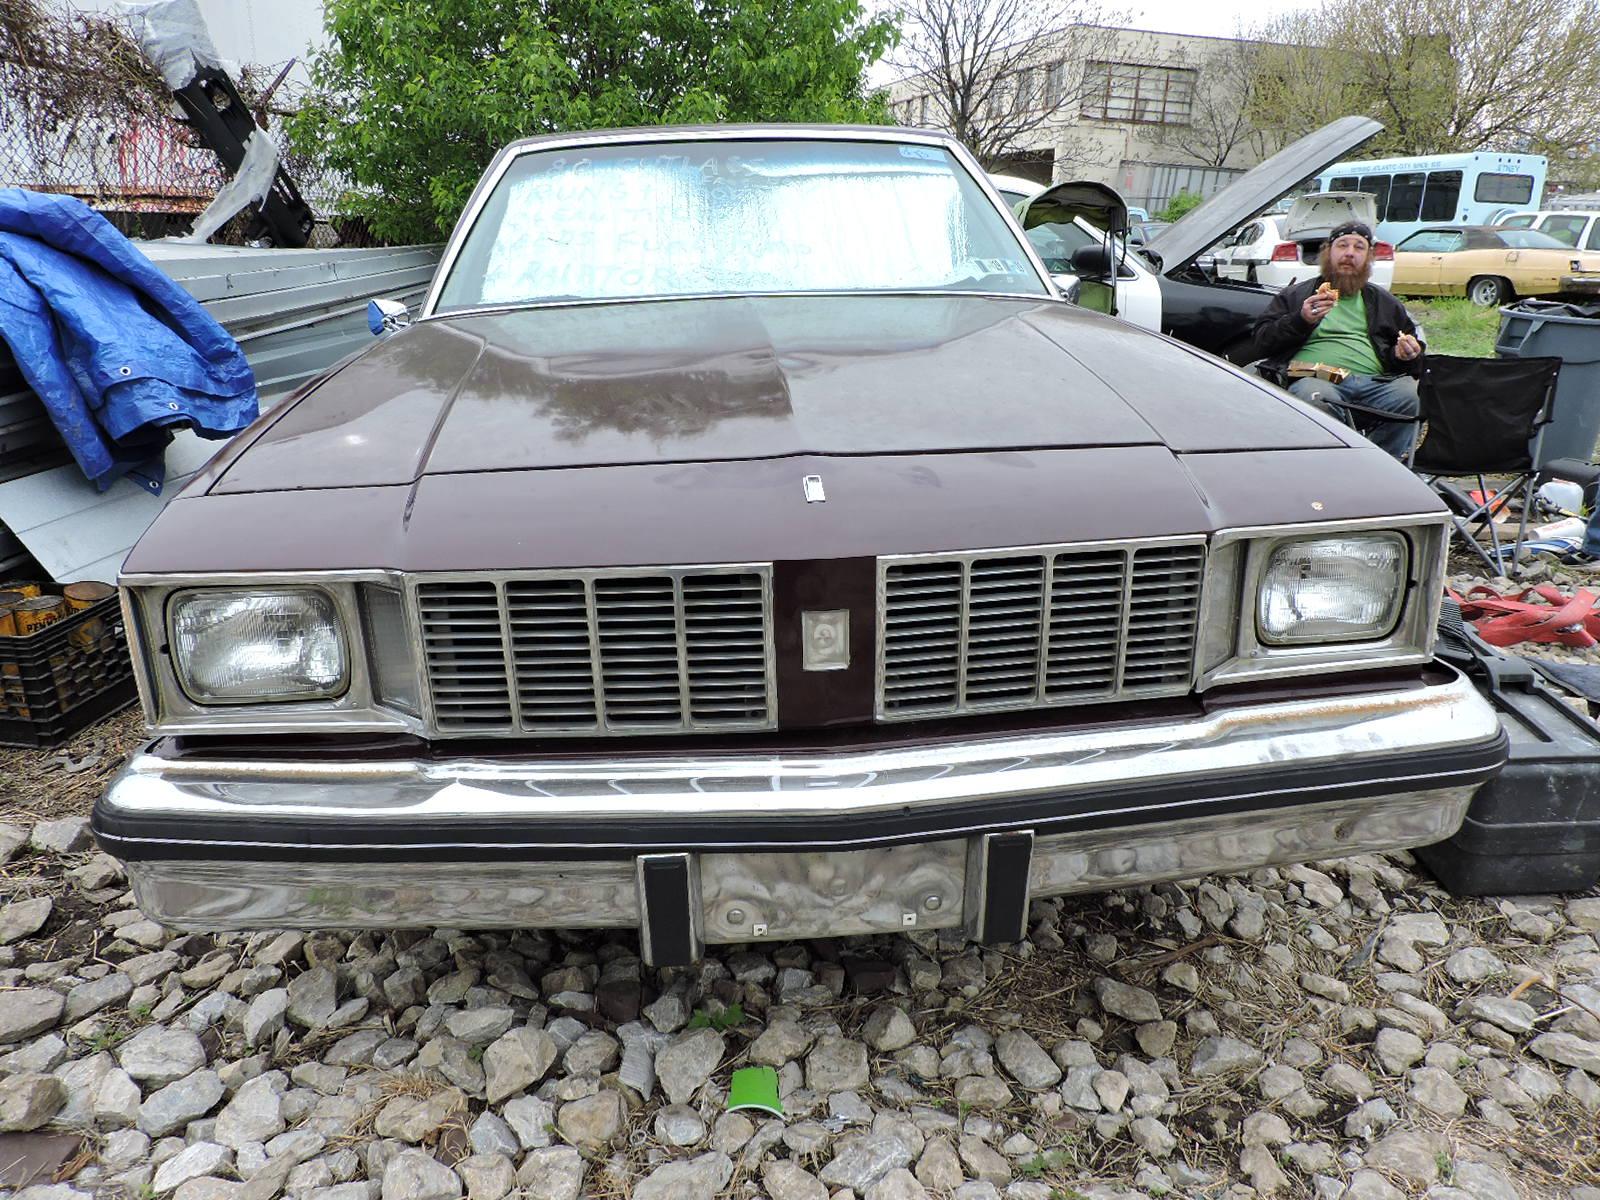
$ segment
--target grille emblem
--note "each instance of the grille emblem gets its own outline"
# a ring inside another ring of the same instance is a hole
[[[803,481],[804,496],[807,503],[820,503],[826,501],[822,477],[814,474],[804,476]]]

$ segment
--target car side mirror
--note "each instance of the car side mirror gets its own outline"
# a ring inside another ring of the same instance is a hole
[[[1052,274],[1051,278],[1066,301],[1075,304],[1079,303],[1081,292],[1081,281],[1079,276],[1072,274]]]
[[[396,300],[384,298],[377,298],[370,301],[367,307],[367,322],[370,330],[374,336],[380,336],[406,326],[410,324],[410,314],[405,304]]]
[[[1103,245],[1080,246],[1071,257],[1072,273],[1080,277],[1107,277],[1113,272],[1111,255]]]

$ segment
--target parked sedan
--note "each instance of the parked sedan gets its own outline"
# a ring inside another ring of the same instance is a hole
[[[690,963],[706,944],[948,929],[1003,943],[1026,935],[1030,899],[1437,842],[1457,830],[1474,791],[1505,762],[1507,735],[1469,680],[1432,658],[1449,516],[1428,487],[1356,433],[1193,348],[1068,304],[965,148],[935,132],[785,125],[569,133],[514,142],[494,159],[460,219],[417,320],[379,305],[381,336],[237,437],[160,515],[127,559],[121,584],[151,741],[96,804],[92,827],[151,918],[186,929],[631,927],[648,963]]]
[[[1396,247],[1394,292],[1407,295],[1468,296],[1476,305],[1497,306],[1517,297],[1559,294],[1564,276],[1600,271],[1600,254],[1577,251],[1541,231],[1496,226],[1437,226],[1413,233]]]

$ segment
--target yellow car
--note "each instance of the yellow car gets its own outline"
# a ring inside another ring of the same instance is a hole
[[[1403,295],[1467,296],[1477,305],[1496,306],[1520,296],[1536,296],[1560,293],[1563,278],[1585,272],[1600,272],[1600,254],[1577,251],[1545,233],[1527,229],[1469,225],[1430,228],[1416,232],[1396,245],[1392,292]]]

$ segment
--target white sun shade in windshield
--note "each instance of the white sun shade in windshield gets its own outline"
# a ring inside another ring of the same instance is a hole
[[[686,295],[852,290],[964,290],[1044,294],[1044,287],[991,202],[942,148],[896,144],[792,141],[751,143],[723,142],[525,154],[509,168],[471,232],[441,296],[441,307],[488,306],[547,301]]]

